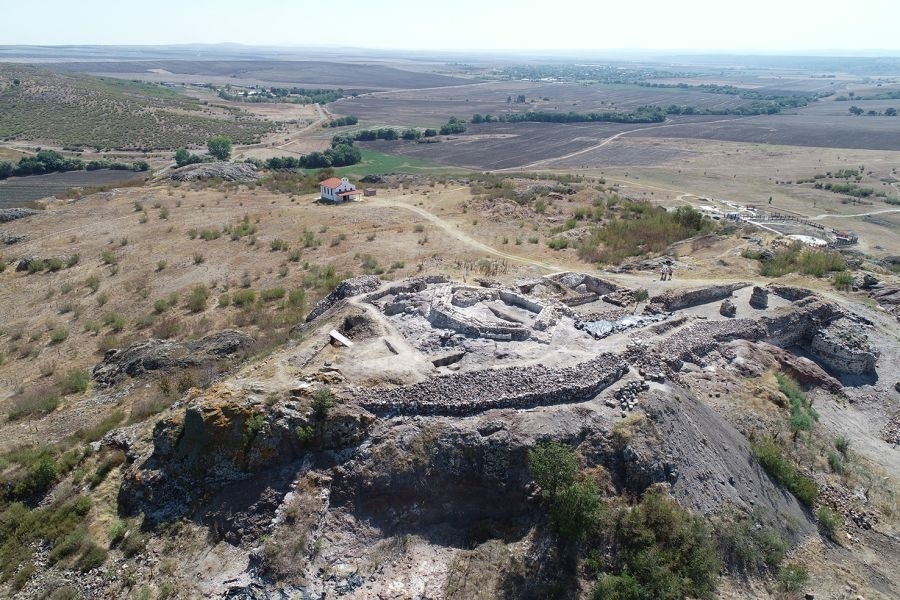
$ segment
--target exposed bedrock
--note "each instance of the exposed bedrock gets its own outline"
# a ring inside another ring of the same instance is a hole
[[[619,379],[628,370],[625,362],[614,354],[605,353],[592,360],[569,367],[554,369],[538,366],[501,368],[438,376],[412,385],[388,389],[360,389],[355,394],[355,399],[360,405],[377,414],[416,415],[468,415],[494,408],[524,408],[588,400]]]
[[[111,386],[129,377],[138,377],[152,371],[171,371],[210,364],[229,358],[242,351],[249,349],[254,342],[253,338],[241,332],[233,330],[224,330],[195,341],[179,342],[167,340],[152,339],[123,348],[108,351],[102,362],[93,367],[91,373],[94,380],[102,386]]]
[[[126,471],[119,497],[120,504],[127,513],[145,512],[151,522],[166,520],[201,510],[195,502],[214,491],[248,481],[267,480],[280,469],[296,472],[304,458],[318,452],[338,450],[359,444],[365,439],[374,421],[374,416],[352,406],[334,407],[325,419],[316,419],[305,402],[289,400],[270,406],[259,399],[223,386],[216,386],[193,397],[184,411],[157,423],[154,429],[152,452]]]
[[[658,483],[668,484],[674,496],[683,504],[706,515],[733,509],[760,514],[767,524],[796,539],[814,530],[795,498],[774,484],[752,456],[746,438],[680,386],[670,386],[645,393],[640,402],[647,416],[636,413],[634,420],[622,422],[577,406],[544,407],[531,411],[494,411],[462,419],[439,417],[385,421],[350,460],[337,468],[332,489],[332,506],[348,506],[391,534],[439,524],[466,527],[481,520],[517,518],[535,507],[527,500],[531,478],[527,468],[527,450],[543,440],[557,440],[576,447],[584,457],[585,467],[603,466],[609,473],[615,491],[637,494]],[[784,522],[796,525],[793,533],[785,530]]]

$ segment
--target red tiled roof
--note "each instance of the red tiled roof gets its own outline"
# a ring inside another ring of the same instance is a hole
[[[336,177],[332,177],[321,182],[321,186],[322,185],[328,188],[333,189],[341,185],[342,181],[341,179]]]

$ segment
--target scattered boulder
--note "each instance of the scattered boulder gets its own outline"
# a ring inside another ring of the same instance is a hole
[[[768,308],[768,296],[769,292],[764,288],[758,286],[754,286],[752,292],[749,302],[750,306],[753,308],[762,310]]]
[[[364,176],[359,180],[361,183],[374,184],[379,184],[384,182],[384,178],[380,175],[374,174],[371,174]]]
[[[181,182],[204,181],[212,179],[219,179],[229,182],[239,182],[243,183],[257,181],[260,177],[255,166],[248,163],[214,162],[189,165],[174,170],[168,177],[172,181]]]
[[[866,289],[870,289],[875,287],[879,285],[880,280],[871,274],[870,273],[866,273],[856,280],[856,284],[859,288]]]
[[[733,301],[729,298],[724,300],[721,305],[719,311],[722,316],[728,317],[732,318],[736,316],[736,307]]]

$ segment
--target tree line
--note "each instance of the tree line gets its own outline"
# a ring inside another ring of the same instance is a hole
[[[16,163],[9,161],[0,161],[0,179],[5,179],[12,176],[20,176],[39,175],[57,172],[65,172],[81,170],[97,170],[101,169],[126,170],[141,172],[149,170],[150,166],[146,161],[136,161],[130,164],[101,159],[86,162],[77,158],[68,158],[55,151],[49,150],[40,150],[36,155],[23,157]]]
[[[354,116],[345,116],[334,119],[329,122],[328,126],[332,128],[346,126],[356,125],[358,122],[358,118]]]
[[[543,111],[530,111],[522,113],[510,113],[497,116],[475,114],[472,119],[472,123],[480,123],[503,122],[509,123],[526,122],[543,122],[560,123],[593,122],[635,123],[652,123],[666,121],[666,112],[663,108],[648,106],[643,106],[631,112],[592,112],[586,113]]]
[[[847,110],[852,114],[856,116],[864,115],[869,116],[888,116],[892,117],[897,116],[897,109],[893,107],[886,108],[883,112],[875,110],[870,110],[866,111],[859,107],[854,105]]]
[[[353,145],[352,136],[344,134],[336,136],[332,139],[332,147],[324,152],[313,152],[297,157],[287,156],[270,158],[264,161],[251,161],[260,166],[273,170],[298,169],[324,169],[332,167],[340,167],[353,165],[359,163],[362,159],[361,151]]]

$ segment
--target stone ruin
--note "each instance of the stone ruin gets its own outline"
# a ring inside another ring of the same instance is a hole
[[[547,277],[518,281],[508,288],[492,281],[476,285],[457,284],[440,277],[416,278],[386,284],[371,276],[347,280],[311,312],[310,321],[326,317],[348,302],[364,307],[380,321],[384,331],[397,333],[410,347],[399,350],[397,338],[369,341],[369,350],[345,349],[347,364],[362,373],[371,359],[371,372],[381,374],[385,384],[373,383],[372,378],[348,379],[347,398],[371,412],[384,415],[468,415],[494,408],[520,408],[591,400],[634,369],[642,376],[613,393],[606,402],[611,409],[631,410],[651,382],[677,377],[686,362],[702,366],[719,357],[722,348],[735,340],[771,344],[779,348],[799,347],[835,375],[873,371],[879,354],[866,343],[865,336],[848,333],[848,314],[804,289],[785,286],[758,287],[733,295],[751,285],[745,282],[719,284],[701,288],[673,290],[652,298],[642,315],[615,306],[634,298],[632,290],[587,274],[565,273]],[[407,362],[414,365],[392,377],[391,370]],[[777,302],[769,303],[770,292]]]

